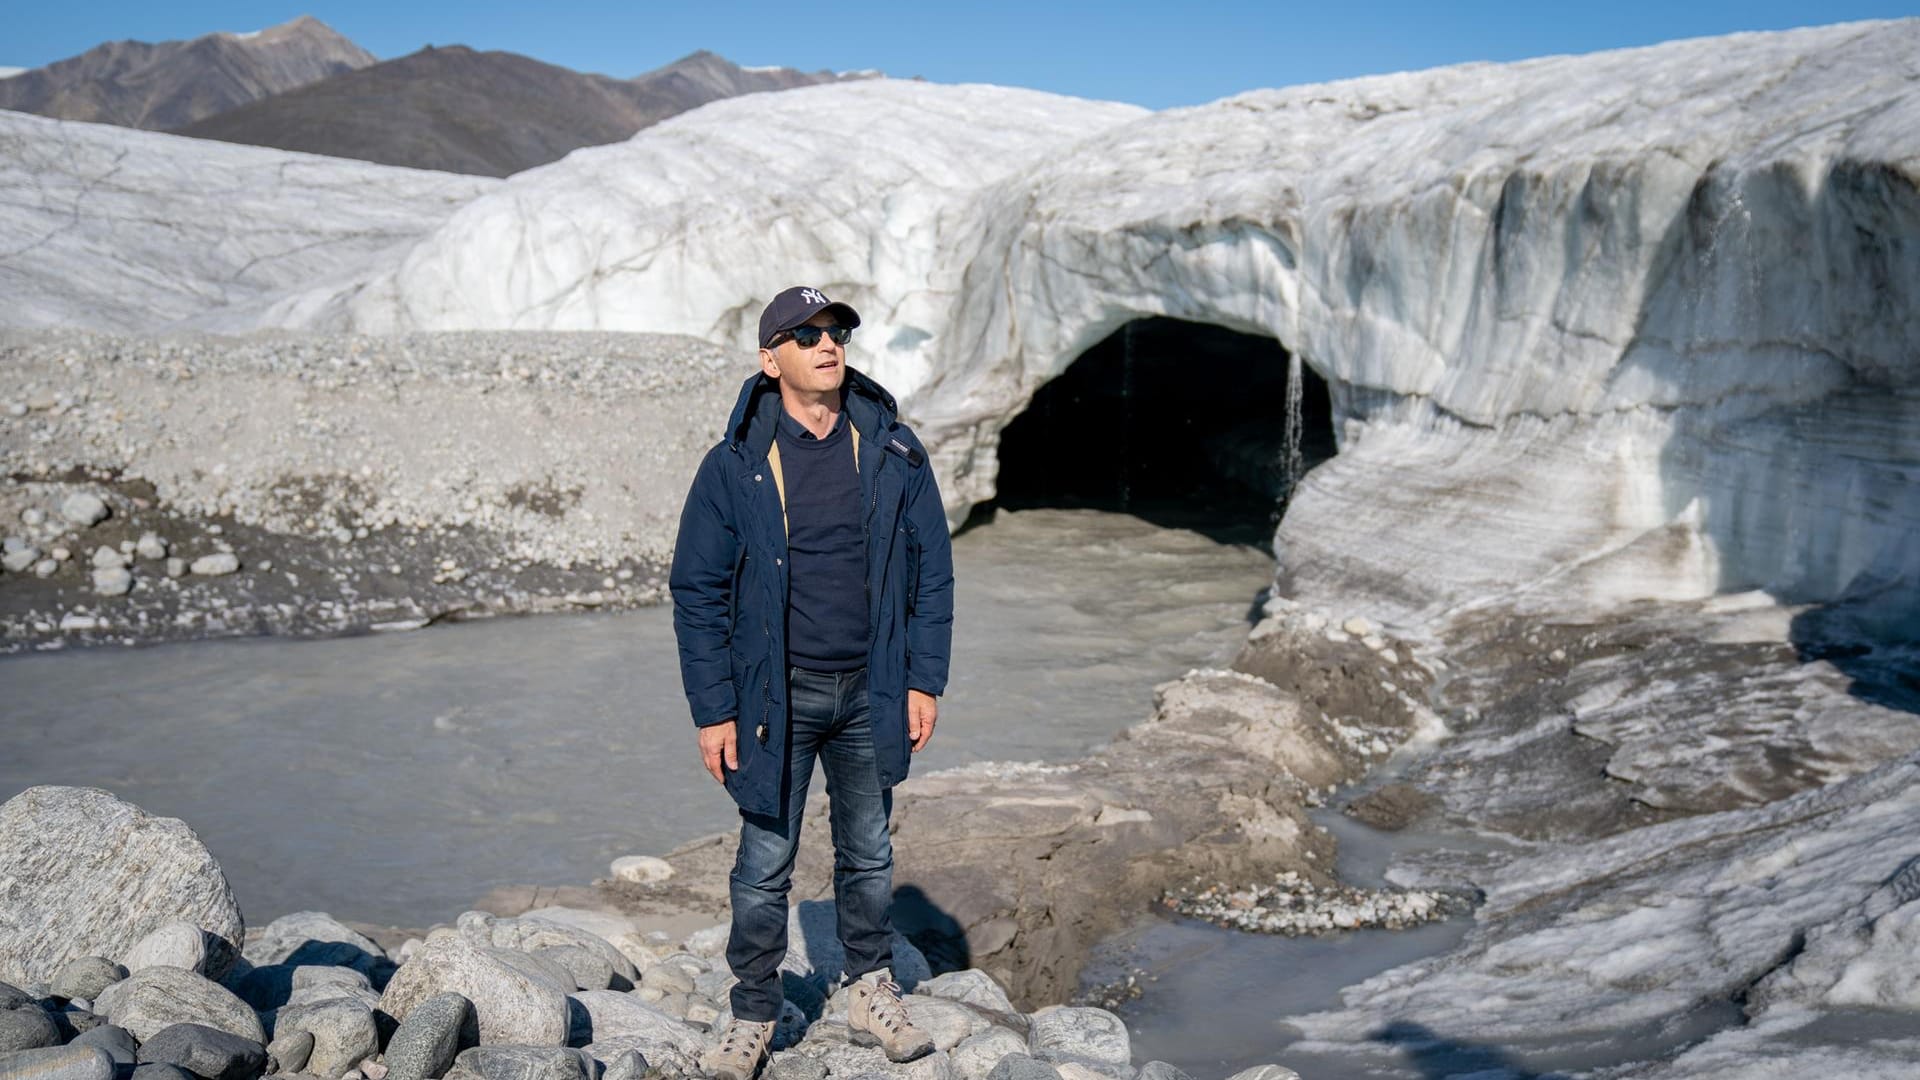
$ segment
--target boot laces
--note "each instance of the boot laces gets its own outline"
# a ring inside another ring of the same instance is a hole
[[[886,1026],[889,1031],[897,1031],[909,1024],[905,1006],[899,996],[901,987],[890,979],[882,979],[874,982],[868,1002],[868,1012]]]

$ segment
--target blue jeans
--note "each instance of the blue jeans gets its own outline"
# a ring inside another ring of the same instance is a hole
[[[730,881],[732,921],[726,959],[739,982],[730,993],[734,1016],[755,1022],[778,1019],[783,999],[779,970],[788,945],[788,897],[806,800],[816,758],[824,765],[835,856],[834,884],[838,936],[846,952],[846,974],[852,978],[891,965],[891,899],[892,853],[888,828],[892,789],[880,786],[873,740],[865,670],[825,674],[793,667],[789,673],[790,723],[786,812],[778,817],[742,813],[741,839]]]

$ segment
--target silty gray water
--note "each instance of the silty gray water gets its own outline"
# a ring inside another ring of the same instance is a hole
[[[185,819],[220,859],[252,924],[307,907],[341,917],[415,927],[449,919],[495,884],[587,882],[619,854],[659,852],[735,821],[731,801],[698,767],[666,608],[638,612],[506,619],[434,627],[415,633],[302,641],[255,639],[49,653],[0,659],[8,752],[0,757],[0,800],[36,783],[104,786],[152,812]],[[1070,760],[1149,714],[1152,685],[1196,666],[1224,664],[1241,643],[1273,565],[1265,551],[1092,509],[1010,512],[955,539],[958,588],[954,672],[936,736],[915,771],[993,760]]]

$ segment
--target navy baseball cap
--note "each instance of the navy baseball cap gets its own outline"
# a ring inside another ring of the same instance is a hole
[[[779,292],[768,304],[762,312],[759,323],[759,343],[761,348],[769,348],[773,338],[782,332],[793,329],[804,324],[818,312],[831,309],[838,324],[850,329],[860,326],[860,317],[848,304],[829,300],[819,288],[795,286]]]

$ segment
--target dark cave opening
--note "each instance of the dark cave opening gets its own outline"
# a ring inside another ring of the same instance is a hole
[[[1082,354],[1060,375],[1044,385],[1001,435],[996,499],[986,508],[1085,507],[1126,512],[1164,526],[1193,529],[1224,541],[1268,546],[1287,497],[1289,353],[1275,340],[1211,325],[1153,316],[1131,322]],[[1335,454],[1330,395],[1325,379],[1301,364],[1299,475]]]

